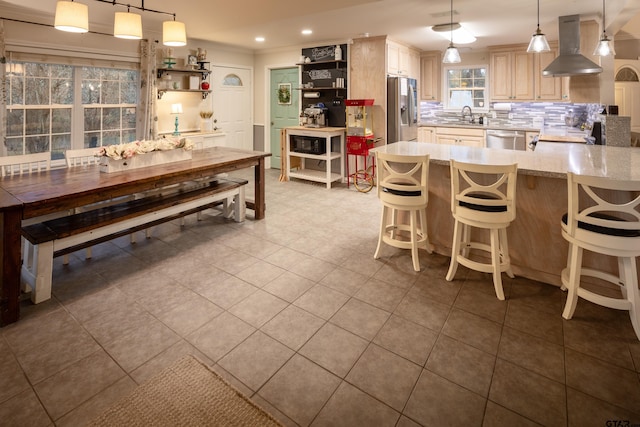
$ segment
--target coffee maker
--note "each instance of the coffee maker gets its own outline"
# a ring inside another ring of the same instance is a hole
[[[326,126],[326,114],[328,109],[323,106],[314,105],[310,105],[304,109],[304,114],[307,118],[306,122],[305,127],[316,128],[322,127]]]

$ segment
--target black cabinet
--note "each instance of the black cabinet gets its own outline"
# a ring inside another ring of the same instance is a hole
[[[310,105],[321,103],[327,108],[326,120],[328,126],[337,127],[342,127],[346,126],[345,100],[347,96],[348,69],[347,54],[347,45],[343,43],[340,47],[342,51],[342,59],[335,60],[335,46],[326,46],[302,49],[302,56],[309,58],[309,62],[298,63],[301,69],[301,85],[299,89],[302,95],[301,106],[303,110]]]

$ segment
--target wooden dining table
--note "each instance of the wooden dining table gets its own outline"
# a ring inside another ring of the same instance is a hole
[[[270,153],[237,149],[226,147],[214,147],[193,151],[192,159],[120,172],[110,173],[101,173],[98,164],[82,167],[53,169],[46,171],[0,178],[0,230],[2,234],[0,274],[0,327],[15,322],[19,319],[20,278],[21,266],[21,224],[22,220],[69,210],[94,203],[128,195],[137,194],[171,185],[246,168],[254,167],[254,200],[247,200],[247,207],[255,212],[254,219],[259,220],[265,218],[265,159]]]

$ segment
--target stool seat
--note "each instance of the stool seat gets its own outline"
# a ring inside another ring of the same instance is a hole
[[[446,277],[447,281],[453,281],[459,264],[480,272],[492,273],[497,299],[504,300],[504,291],[502,285],[501,273],[506,272],[509,277],[513,278],[508,249],[507,228],[515,218],[515,192],[517,165],[484,165],[467,163],[451,160],[450,164],[451,174],[451,209],[454,220],[454,231],[451,261]],[[489,230],[489,244],[471,240],[471,227],[479,229]],[[470,258],[471,250],[490,253],[491,263],[483,263]]]
[[[635,333],[640,340],[640,292],[638,288],[638,275],[635,258],[640,255],[640,182],[612,180],[607,178],[583,176],[567,172],[568,194],[568,212],[562,218],[561,223],[562,235],[569,243],[567,266],[561,273],[562,289],[568,291],[566,304],[562,315],[567,320],[571,319],[576,309],[578,297],[609,308],[629,311]],[[583,265],[583,250],[618,258],[618,275]],[[620,289],[622,298],[615,298],[598,293],[595,289],[587,289],[581,286],[583,276],[595,278],[606,282]]]
[[[428,203],[428,185],[429,155],[413,156],[391,154],[376,152],[377,176],[377,194],[383,206],[382,211],[378,243],[374,256],[374,260],[380,257],[382,243],[402,249],[411,249],[413,267],[415,271],[420,271],[418,248],[424,248],[429,254],[434,249],[428,240],[426,210]],[[407,212],[409,217],[409,223],[401,222],[400,212]]]

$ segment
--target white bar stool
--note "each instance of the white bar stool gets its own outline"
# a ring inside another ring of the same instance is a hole
[[[451,209],[455,222],[450,266],[446,276],[447,281],[453,281],[459,264],[480,272],[493,273],[493,282],[498,300],[505,300],[500,273],[506,272],[509,277],[514,277],[511,269],[506,229],[516,217],[516,188],[517,164],[503,165],[487,165],[466,163],[450,160],[451,176]],[[484,243],[471,241],[471,227],[490,230],[490,246]],[[491,263],[482,263],[469,258],[471,249],[490,252]]]
[[[376,152],[377,176],[377,195],[383,205],[378,244],[373,258],[378,260],[383,242],[391,246],[404,249],[411,249],[414,271],[420,271],[418,249],[422,247],[432,254],[433,248],[428,239],[427,227],[426,210],[428,203],[428,187],[429,155],[400,155]],[[399,223],[398,214],[401,210],[409,213],[409,224]]]
[[[568,320],[573,316],[579,297],[605,307],[629,311],[633,327],[636,334],[640,340],[640,292],[638,286],[638,275],[635,258],[640,255],[640,181],[624,181],[567,173],[568,191],[568,212],[562,219],[562,235],[569,243],[567,266],[562,272],[561,277],[564,290],[568,290],[567,299],[562,316]],[[603,271],[582,267],[582,257],[585,250],[618,258],[618,276]],[[623,298],[612,298],[581,287],[581,276],[593,277],[619,286]]]

